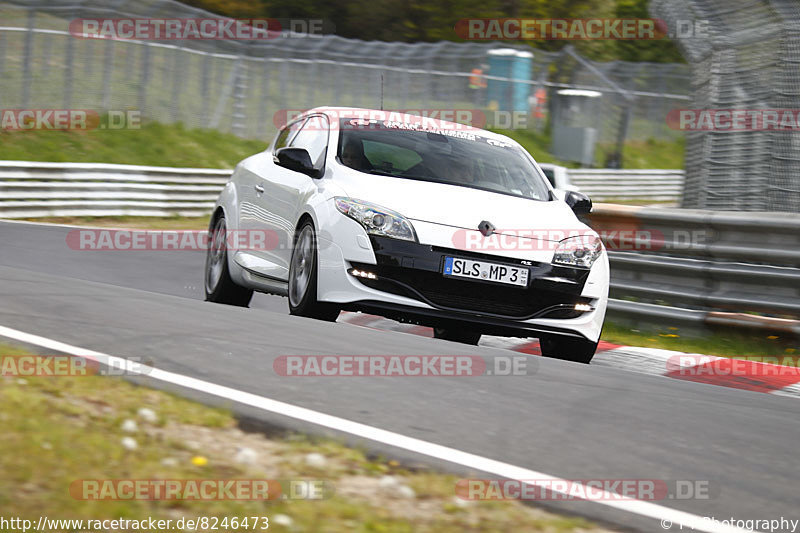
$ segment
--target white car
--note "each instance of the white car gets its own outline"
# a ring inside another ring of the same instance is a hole
[[[400,321],[432,326],[436,337],[476,345],[482,334],[539,338],[543,355],[588,363],[596,350],[607,306],[609,271],[607,254],[597,234],[575,216],[590,211],[592,202],[581,193],[553,189],[532,157],[519,144],[504,136],[467,126],[385,111],[328,107],[309,110],[280,130],[269,148],[240,162],[218,200],[210,222],[211,237],[206,263],[205,284],[206,300],[247,307],[254,291],[288,296],[290,314],[334,321],[341,310],[369,312]],[[230,236],[253,232],[267,235],[264,246],[231,246]]]
[[[552,187],[568,191],[580,192],[580,188],[571,183],[567,168],[562,166],[556,165],[549,163],[543,163],[539,162],[539,166],[548,180]]]

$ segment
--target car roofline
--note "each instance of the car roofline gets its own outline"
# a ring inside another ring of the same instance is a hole
[[[397,118],[406,119],[412,123],[420,120],[420,116],[393,110],[385,110],[365,108],[330,106],[320,106],[306,111],[297,116],[298,119],[315,114],[325,114],[329,119],[352,118],[367,118],[370,114],[389,113],[397,114]],[[520,147],[519,143],[504,135],[481,128],[471,126],[471,130],[466,130],[486,138],[510,143]],[[464,125],[455,122],[438,119],[434,119],[438,122],[444,125],[450,125],[455,129],[463,129]],[[348,113],[353,113],[353,116],[348,116]]]

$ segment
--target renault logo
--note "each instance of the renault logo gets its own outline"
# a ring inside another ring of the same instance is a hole
[[[484,220],[479,224],[478,228],[482,235],[486,237],[490,236],[494,233],[496,228],[493,224],[489,222]]]

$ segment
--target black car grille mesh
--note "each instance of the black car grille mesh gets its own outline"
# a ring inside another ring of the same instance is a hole
[[[354,264],[353,267],[374,272],[379,278],[374,280],[358,278],[361,283],[374,289],[423,301],[439,307],[517,318],[527,318],[553,306],[567,303],[570,307],[579,302],[588,302],[588,299],[554,291],[526,288],[447,278],[437,272],[382,265]],[[581,312],[562,308],[548,313],[546,317],[553,318],[572,318],[580,316]]]

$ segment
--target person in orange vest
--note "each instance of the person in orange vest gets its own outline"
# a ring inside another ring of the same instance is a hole
[[[547,100],[547,92],[544,88],[540,88],[535,91],[535,100],[534,117],[538,119],[544,118],[544,111]]]
[[[483,75],[483,70],[480,68],[475,68],[471,70],[471,75],[469,78],[469,88],[474,89],[479,89],[487,87],[487,83],[485,78]]]

